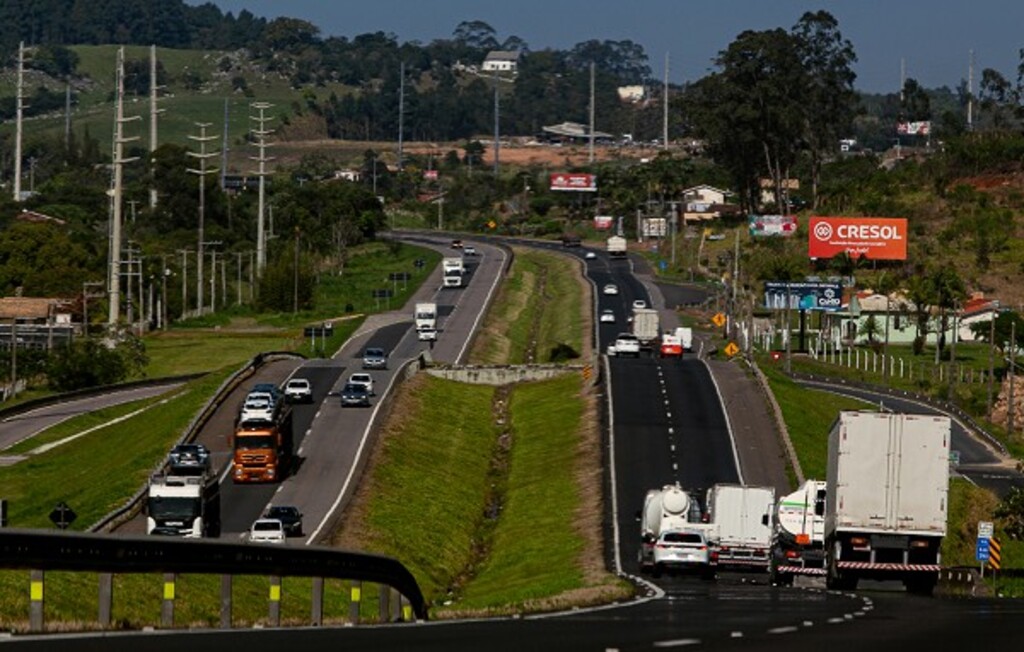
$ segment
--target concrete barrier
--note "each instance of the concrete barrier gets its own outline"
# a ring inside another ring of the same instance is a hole
[[[984,597],[992,595],[990,589],[981,579],[978,568],[968,567],[952,567],[942,569],[939,573],[939,578],[934,595],[946,597]]]
[[[517,382],[543,380],[549,379],[569,373],[582,373],[582,366],[552,365],[509,365],[507,366],[464,366],[434,367],[426,368],[425,372],[433,376],[465,383],[499,386]]]

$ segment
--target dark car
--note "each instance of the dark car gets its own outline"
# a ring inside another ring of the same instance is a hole
[[[283,393],[279,387],[272,383],[257,383],[251,388],[250,393],[266,393],[270,394],[274,402],[279,402],[282,397],[283,399]]]
[[[387,354],[382,348],[374,347],[365,349],[362,361],[362,365],[363,369],[387,369]]]
[[[168,458],[168,465],[172,474],[177,475],[203,475],[210,471],[210,457],[208,449],[202,444],[193,443],[177,444],[170,452]]]
[[[354,406],[370,406],[370,394],[367,387],[362,384],[350,383],[346,383],[341,393],[341,404],[343,407]]]
[[[293,506],[276,505],[268,508],[263,518],[280,520],[287,536],[303,536],[302,514],[297,507]]]

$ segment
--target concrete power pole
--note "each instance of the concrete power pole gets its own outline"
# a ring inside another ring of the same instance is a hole
[[[494,82],[494,162],[493,171],[494,169],[495,182],[497,182],[499,173],[500,165],[500,101],[498,77],[495,74],[493,78]]]
[[[590,79],[589,132],[588,162],[592,164],[594,162],[595,126],[595,65],[593,61],[590,64]]]
[[[257,139],[257,146],[259,150],[259,157],[249,157],[258,162],[259,192],[257,230],[256,272],[258,277],[261,277],[266,265],[265,198],[265,178],[267,174],[265,165],[270,160],[266,155],[266,149],[269,145],[266,138],[274,132],[266,128],[266,123],[272,119],[265,116],[265,112],[274,106],[270,103],[262,102],[256,102],[250,106],[259,112],[258,117],[251,115],[251,119],[258,123],[258,128],[251,130]]]
[[[13,188],[13,199],[17,202],[21,202],[22,150],[23,122],[24,102],[24,42],[19,43],[17,75],[16,104],[16,127]]]
[[[204,288],[204,263],[203,256],[205,241],[204,235],[205,209],[205,179],[206,175],[218,172],[216,168],[207,168],[206,161],[211,158],[218,156],[220,152],[206,152],[206,143],[217,139],[216,135],[207,136],[206,130],[210,123],[195,123],[200,129],[200,136],[187,136],[192,140],[198,142],[200,152],[187,152],[188,156],[199,159],[199,169],[187,168],[187,172],[198,175],[199,183],[198,227],[197,256],[197,304],[200,315],[203,310]],[[217,273],[214,267],[213,274]]]
[[[668,150],[669,136],[668,130],[669,122],[669,53],[666,52],[665,59],[663,91],[663,149]]]
[[[405,69],[404,62],[401,62],[400,67],[399,111],[398,130],[398,141],[397,166],[400,173],[403,169],[404,161],[403,162],[404,124],[404,95]]]
[[[972,48],[969,52],[968,86],[967,91],[968,95],[967,114],[967,126],[969,132],[973,129],[973,85],[974,63],[974,52]]]
[[[152,45],[150,49],[150,164],[155,176],[155,163],[153,157],[158,146],[158,115],[164,111],[158,108],[158,90],[162,87],[158,85],[157,72],[156,46]],[[158,200],[158,195],[155,186],[155,177],[151,181],[149,197],[150,208],[155,210]]]
[[[122,206],[123,178],[123,164],[137,159],[133,158],[124,158],[123,149],[125,143],[138,139],[134,137],[128,138],[124,137],[124,124],[129,121],[139,119],[139,115],[127,119],[124,115],[124,48],[120,47],[117,53],[116,79],[117,93],[115,107],[115,130],[113,142],[113,157],[112,164],[114,169],[112,194],[111,237],[109,253],[110,257],[109,278],[109,301],[108,324],[112,329],[119,320],[119,316],[121,292],[120,287]]]

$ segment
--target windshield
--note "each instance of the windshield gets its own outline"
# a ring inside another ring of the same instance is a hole
[[[235,446],[236,450],[257,449],[271,449],[275,447],[275,441],[273,436],[235,436]]]
[[[281,525],[279,522],[269,521],[259,521],[253,524],[253,531],[260,531],[279,532],[281,529]]]
[[[178,497],[150,497],[148,501],[148,510],[149,516],[156,520],[173,520],[192,521],[198,514],[198,500],[194,498]]]

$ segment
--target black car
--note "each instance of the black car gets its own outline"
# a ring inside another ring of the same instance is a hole
[[[168,458],[168,465],[172,474],[177,475],[203,475],[210,471],[210,455],[208,450],[204,445],[195,443],[177,444],[170,452]]]
[[[302,519],[303,515],[297,507],[280,505],[268,507],[266,513],[263,518],[281,520],[286,536],[302,536],[303,532]]]
[[[367,387],[363,384],[351,383],[346,383],[341,393],[341,404],[343,407],[354,406],[362,406],[366,407],[370,406],[370,394]]]

